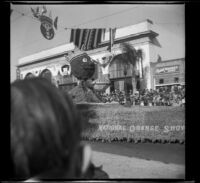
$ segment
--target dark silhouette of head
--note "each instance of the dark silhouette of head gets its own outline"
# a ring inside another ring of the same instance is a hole
[[[16,81],[11,84],[11,153],[14,169],[14,178],[27,179],[32,177],[48,179],[55,178],[78,178],[87,168],[87,164],[89,164],[89,155],[83,155],[85,151],[88,154],[89,148],[80,144],[81,138],[81,124],[78,113],[70,98],[62,93],[54,86],[50,82],[43,78],[32,78],[27,80],[22,80]]]

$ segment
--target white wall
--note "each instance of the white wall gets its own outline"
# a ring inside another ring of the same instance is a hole
[[[68,51],[74,50],[75,48],[75,47],[74,43],[70,43],[66,44],[56,47],[46,50],[44,50],[40,52],[24,57],[19,59],[18,63],[20,64],[18,65],[23,64],[35,61],[40,60],[47,58],[52,57],[56,55],[64,53]]]
[[[131,35],[132,34],[136,34],[147,31],[151,29],[151,23],[147,22],[149,21],[145,21],[134,25],[129,26],[120,28],[116,30],[115,39]],[[104,36],[102,36],[102,42],[110,40],[109,39],[109,31],[108,29]]]

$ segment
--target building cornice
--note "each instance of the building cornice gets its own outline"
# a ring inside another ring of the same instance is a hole
[[[119,38],[115,39],[114,42],[115,44],[123,42],[137,39],[145,37],[157,37],[159,34],[151,30],[147,31],[145,31],[140,33],[134,34],[133,34]],[[111,41],[106,41],[101,43],[100,42],[99,47],[101,47],[108,46],[110,42]]]
[[[64,56],[67,52],[60,54],[53,56],[52,56],[45,58],[40,59],[25,63],[21,64],[19,64],[18,63],[17,68],[21,68],[22,67],[31,65],[40,63],[47,62],[48,61],[49,63],[49,59],[53,60],[54,59]]]
[[[54,59],[52,58],[56,58],[67,53],[67,52],[71,51],[75,49],[75,47],[74,43],[70,43],[66,44],[56,47],[46,50],[44,50],[40,52],[24,57],[20,59],[19,60],[19,64],[16,66],[19,67],[32,64],[34,63],[38,63],[39,62],[48,60],[49,58]]]

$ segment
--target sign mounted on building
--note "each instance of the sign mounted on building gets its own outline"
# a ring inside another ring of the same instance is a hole
[[[60,70],[61,70],[61,75],[66,76],[66,75],[70,75],[71,73],[71,69],[70,65],[63,65]]]
[[[169,73],[175,72],[179,72],[179,66],[177,65],[175,66],[171,66],[159,68],[156,69],[156,74]]]

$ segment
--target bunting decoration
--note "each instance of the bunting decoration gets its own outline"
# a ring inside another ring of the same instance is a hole
[[[54,29],[54,28],[57,29],[57,26],[58,18],[57,16],[53,22],[53,19],[51,17],[51,13],[50,11],[49,16],[46,16],[47,10],[45,6],[44,5],[40,11],[40,8],[38,7],[36,7],[36,9],[31,8],[31,10],[33,14],[33,16],[41,22],[41,24],[40,29],[42,34],[45,38],[49,40],[53,39],[55,34]]]
[[[104,29],[72,29],[71,31],[70,42],[74,42],[75,45],[80,49],[84,51],[90,50],[96,48],[97,46],[101,41],[101,36]]]

